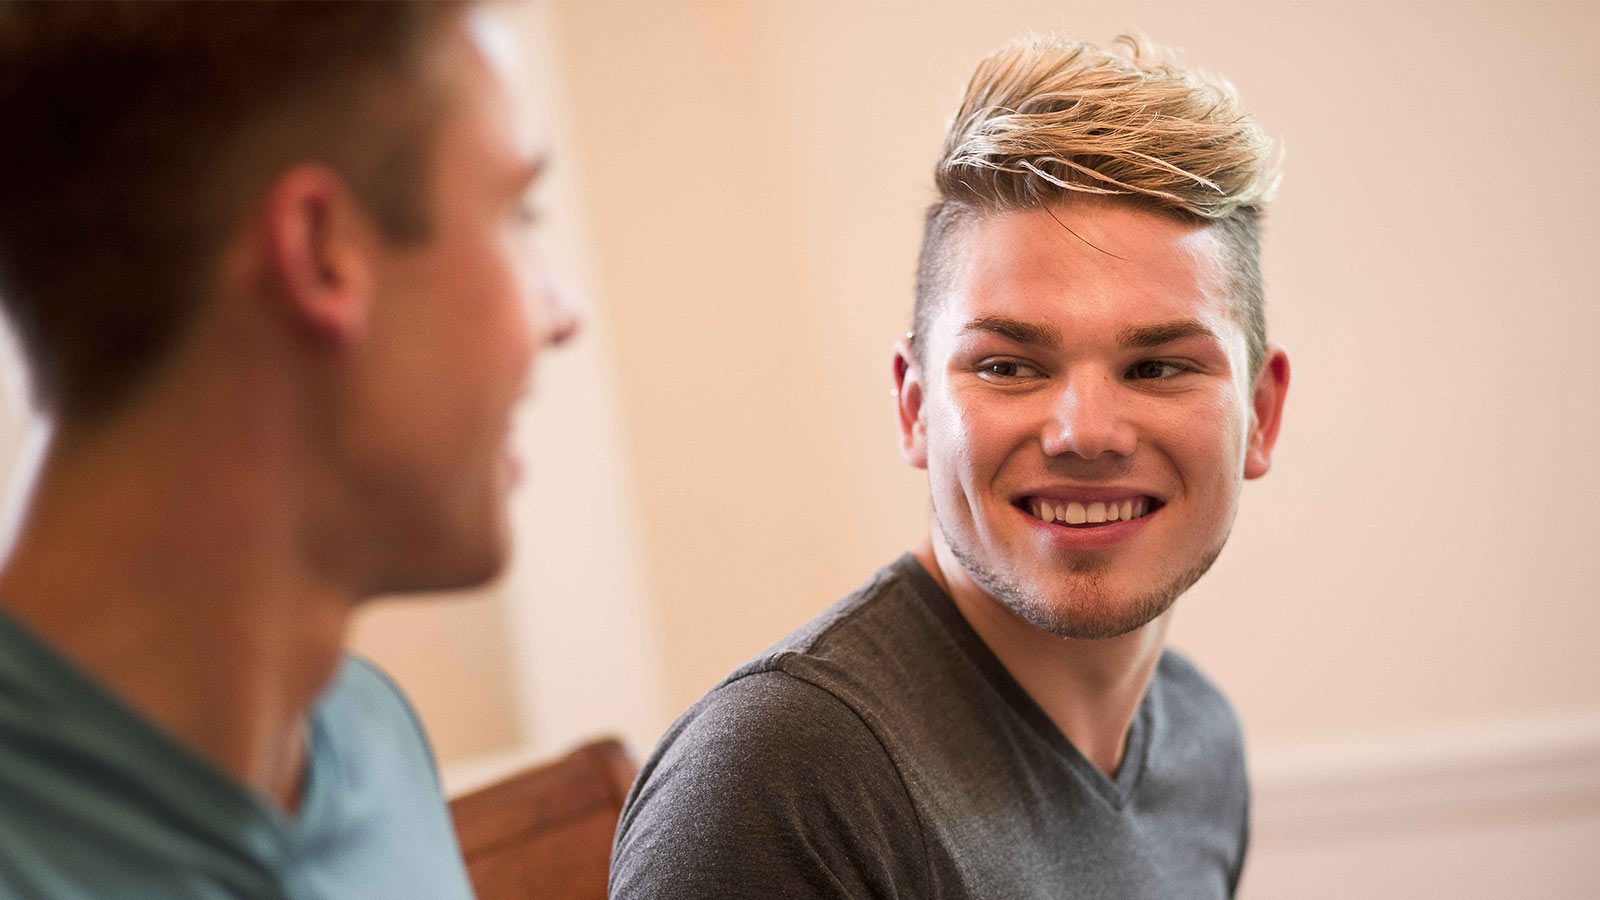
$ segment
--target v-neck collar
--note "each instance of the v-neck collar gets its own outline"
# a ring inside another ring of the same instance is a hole
[[[944,627],[981,676],[1037,737],[1046,744],[1083,783],[1116,809],[1124,809],[1137,788],[1145,767],[1153,724],[1153,713],[1158,682],[1153,678],[1130,725],[1121,765],[1114,776],[1109,776],[1087,759],[1021,685],[971,626],[949,595],[915,557],[908,552],[895,565]]]

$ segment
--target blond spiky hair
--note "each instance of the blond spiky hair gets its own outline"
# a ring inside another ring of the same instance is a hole
[[[1033,37],[1009,45],[980,62],[951,128],[936,173],[938,189],[948,199],[1033,206],[1058,200],[1062,190],[1099,194],[1134,194],[1199,217],[1220,220],[1241,207],[1264,207],[1278,181],[1271,140],[1241,108],[1236,90],[1225,80],[1177,67],[1170,54],[1136,37],[1121,36],[1110,51],[1055,38]]]
[[[1265,332],[1259,265],[1259,217],[1278,183],[1279,168],[1272,140],[1241,107],[1237,91],[1225,80],[1179,66],[1172,53],[1133,36],[1118,37],[1109,50],[1062,38],[1036,36],[1010,43],[978,65],[950,128],[934,176],[940,197],[928,211],[918,275],[914,333],[926,333],[943,283],[948,240],[962,223],[991,212],[1045,207],[1070,201],[1074,195],[1119,196],[1185,217],[1218,223],[1235,259],[1235,306],[1249,339],[1252,375],[1264,358]]]

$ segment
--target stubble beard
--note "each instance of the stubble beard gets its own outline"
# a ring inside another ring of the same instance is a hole
[[[995,599],[1032,626],[1059,637],[1081,640],[1099,640],[1117,637],[1139,629],[1167,611],[1173,603],[1211,568],[1226,543],[1228,532],[1195,564],[1179,572],[1158,587],[1144,595],[1126,599],[1113,597],[1106,582],[1105,563],[1092,557],[1073,561],[1074,590],[1065,604],[1052,600],[1048,593],[985,564],[956,531],[946,527],[935,503],[934,520],[950,550],[974,582]]]

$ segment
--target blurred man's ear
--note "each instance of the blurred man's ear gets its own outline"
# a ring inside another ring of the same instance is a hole
[[[1269,344],[1261,371],[1256,380],[1251,399],[1251,422],[1247,442],[1244,476],[1249,479],[1259,478],[1268,472],[1282,419],[1282,413],[1290,379],[1290,368],[1287,354],[1281,347]]]
[[[271,186],[261,213],[267,276],[284,305],[285,314],[312,333],[341,346],[357,341],[365,329],[373,293],[372,252],[379,246],[372,221],[340,175],[325,165],[306,164],[284,172]]]
[[[900,449],[903,460],[918,468],[927,468],[926,432],[922,418],[923,376],[911,345],[914,336],[908,335],[896,343],[892,360],[895,398],[900,436]]]

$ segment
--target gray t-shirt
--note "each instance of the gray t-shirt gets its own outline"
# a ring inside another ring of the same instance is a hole
[[[610,887],[612,898],[975,898],[979,900],[1090,898],[1177,900],[1230,897],[1237,882],[1247,841],[1247,785],[1239,723],[1226,700],[1190,663],[1166,652],[1131,728],[1123,764],[1113,780],[1090,764],[1005,670],[926,571],[908,555],[878,573],[872,582],[728,677],[675,723],[646,763],[619,820]]]
[[[472,896],[428,745],[408,705],[391,682],[363,659],[348,657],[310,714],[310,749],[305,790],[299,814],[291,818],[160,731],[0,611],[0,899],[55,900],[94,898],[185,900],[338,900],[416,898],[467,900]]]

